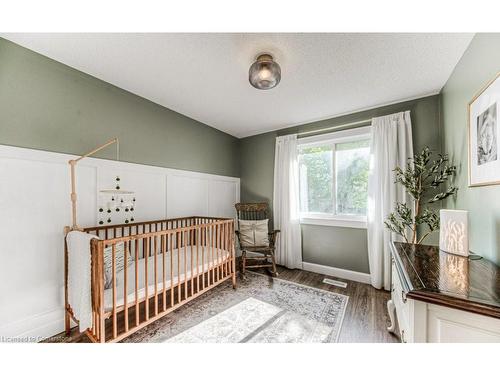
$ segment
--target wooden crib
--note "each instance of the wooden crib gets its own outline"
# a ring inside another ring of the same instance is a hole
[[[101,343],[119,341],[160,318],[228,279],[232,280],[233,287],[236,287],[234,232],[234,220],[205,217],[180,218],[129,224],[94,227],[82,229],[87,233],[94,234],[100,239],[93,239],[90,246],[91,265],[92,325],[85,333],[91,341]],[[70,333],[71,320],[79,322],[68,302],[68,251],[65,245],[65,316],[66,334]],[[111,285],[105,288],[105,251],[111,251],[112,272]],[[123,255],[124,270],[117,272],[116,260],[121,251]]]

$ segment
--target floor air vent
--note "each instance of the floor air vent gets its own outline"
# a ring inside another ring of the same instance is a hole
[[[343,288],[346,288],[348,283],[339,281],[332,279],[326,278],[323,280],[323,284],[324,283],[335,286]]]

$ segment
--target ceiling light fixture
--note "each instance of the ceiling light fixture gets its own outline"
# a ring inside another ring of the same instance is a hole
[[[271,89],[278,85],[280,81],[281,77],[281,70],[279,65],[274,61],[272,56],[268,53],[264,53],[259,55],[256,60],[251,66],[249,70],[249,81],[252,86],[258,89],[265,90]]]

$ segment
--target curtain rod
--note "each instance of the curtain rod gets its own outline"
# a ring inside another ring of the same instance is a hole
[[[303,136],[310,134],[322,132],[326,132],[332,130],[338,130],[347,127],[361,127],[368,126],[368,124],[371,124],[372,119],[364,119],[366,120],[362,120],[354,122],[342,124],[325,128],[307,131],[298,133],[298,136],[302,137]]]

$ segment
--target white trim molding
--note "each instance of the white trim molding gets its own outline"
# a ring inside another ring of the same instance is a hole
[[[64,308],[56,308],[56,309],[13,322],[0,327],[0,342],[25,343],[38,342],[52,336],[56,333],[64,331]]]
[[[367,284],[370,284],[371,280],[370,278],[370,274],[349,270],[323,265],[313,263],[303,262],[302,265],[303,270],[340,278]]]
[[[371,125],[367,125],[351,129],[340,130],[318,135],[304,136],[299,139],[298,140],[299,147],[303,147],[312,146],[317,144],[332,143],[348,142],[367,139],[370,139]]]

